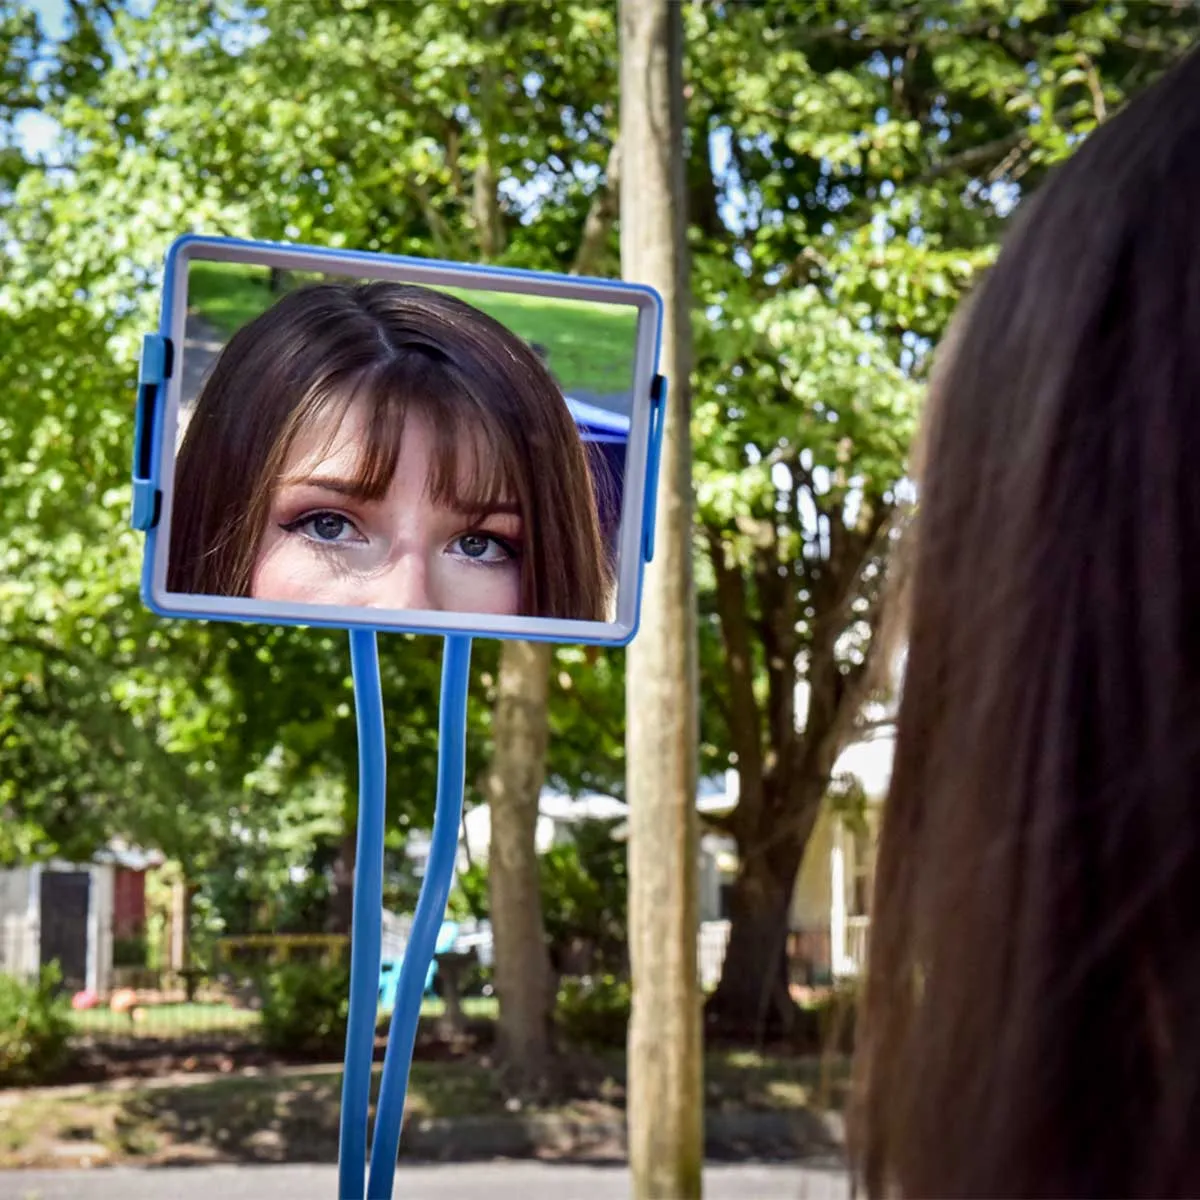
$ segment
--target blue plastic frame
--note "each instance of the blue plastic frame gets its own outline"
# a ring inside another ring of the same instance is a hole
[[[375,632],[403,632],[430,636],[483,638],[622,647],[630,644],[640,628],[645,565],[652,560],[654,550],[659,466],[665,417],[666,382],[659,372],[664,305],[658,292],[647,285],[521,269],[471,265],[444,260],[340,250],[296,244],[185,234],[175,239],[166,255],[158,333],[145,335],[138,378],[131,525],[146,534],[140,595],[147,608],[166,619],[192,619],[329,628],[355,628]],[[642,502],[641,555],[636,567],[634,614],[632,623],[622,635],[589,635],[583,630],[567,635],[533,628],[504,631],[429,626],[391,622],[374,626],[364,622],[349,626],[343,621],[318,615],[293,617],[161,608],[154,599],[152,578],[162,504],[160,481],[164,427],[162,414],[165,386],[172,376],[175,355],[170,336],[173,324],[175,279],[182,249],[193,246],[221,245],[251,250],[298,251],[342,263],[377,264],[470,271],[499,279],[554,280],[573,285],[593,285],[650,296],[657,316],[652,371],[650,424]]]
[[[444,645],[439,713],[439,754],[435,816],[430,853],[397,986],[379,1092],[366,1193],[367,1200],[390,1200],[403,1122],[403,1112],[428,963],[432,960],[454,876],[464,800],[465,755],[471,638],[447,636]]]
[[[376,634],[352,629],[349,636],[358,734],[359,795],[353,894],[348,1018],[339,1127],[339,1197],[364,1196],[368,1118],[378,1003],[382,931],[384,854],[386,818],[386,737]]]

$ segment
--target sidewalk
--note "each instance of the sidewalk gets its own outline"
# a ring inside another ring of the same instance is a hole
[[[335,1167],[283,1166],[156,1169],[120,1168],[87,1172],[0,1172],[0,1200],[158,1200],[166,1195],[175,1200],[327,1200],[338,1192]],[[503,1163],[465,1166],[398,1166],[395,1181],[394,1200],[469,1200],[474,1196],[493,1200],[626,1200],[631,1195],[628,1174],[622,1169],[591,1166],[530,1163]],[[706,1167],[704,1178],[705,1200],[849,1200],[849,1188],[845,1173],[800,1165],[777,1166]]]

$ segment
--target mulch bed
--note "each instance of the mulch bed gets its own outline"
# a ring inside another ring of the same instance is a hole
[[[99,1083],[127,1079],[157,1078],[175,1074],[225,1074],[252,1068],[260,1069],[340,1061],[340,1057],[308,1058],[271,1051],[252,1036],[241,1034],[197,1034],[160,1038],[141,1036],[134,1038],[83,1036],[72,1039],[72,1058],[47,1083],[66,1085]],[[423,1022],[414,1049],[414,1061],[434,1062],[476,1057],[490,1049],[494,1039],[494,1023],[488,1021],[468,1022],[463,1033],[450,1041],[443,1037],[433,1022]],[[382,1061],[386,1049],[387,1031],[385,1024],[376,1036],[375,1061]]]

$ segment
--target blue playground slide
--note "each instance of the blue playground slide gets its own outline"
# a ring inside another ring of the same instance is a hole
[[[394,1007],[397,988],[403,957],[392,961],[386,961],[381,964],[379,991],[379,1008],[385,1012],[391,1012]],[[437,955],[449,952],[453,947],[459,935],[459,923],[445,920],[441,925],[435,947],[435,957],[429,966],[426,976],[424,991],[426,995],[431,994],[437,969]]]

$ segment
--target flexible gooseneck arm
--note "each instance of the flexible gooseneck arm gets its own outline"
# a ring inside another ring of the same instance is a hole
[[[358,729],[359,794],[357,841],[354,875],[349,1009],[340,1119],[339,1158],[339,1196],[344,1200],[363,1196],[366,1168],[367,1126],[379,990],[382,920],[383,859],[386,801],[386,750],[383,708],[376,635],[373,631],[351,630],[349,635]]]
[[[426,978],[454,876],[462,814],[465,773],[466,714],[471,638],[454,634],[446,638],[442,672],[439,730],[439,757],[436,807],[429,859],[399,977],[379,1095],[366,1196],[368,1200],[391,1200],[408,1078]]]

